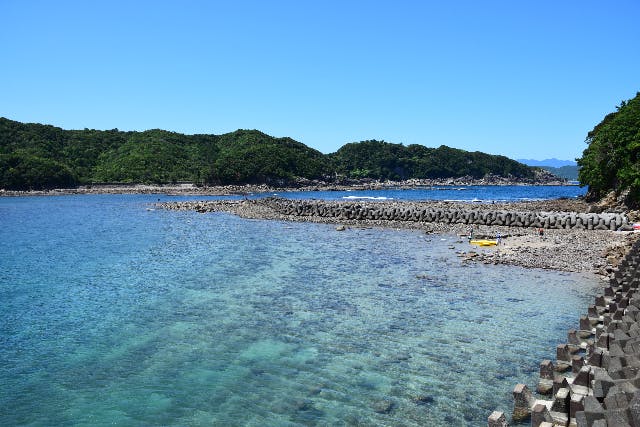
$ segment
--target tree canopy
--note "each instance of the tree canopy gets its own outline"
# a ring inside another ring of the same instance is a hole
[[[337,171],[354,178],[371,178],[395,180],[413,178],[421,179],[459,177],[468,176],[475,178],[481,178],[488,174],[507,176],[518,178],[534,178],[534,169],[503,156],[499,156],[478,152],[470,152],[441,145],[437,148],[430,148],[420,145],[414,144],[407,146],[382,141],[370,140],[357,143],[346,144],[335,153],[330,156]]]
[[[66,130],[48,125],[18,122],[0,117],[0,188],[20,190],[66,187],[96,183],[147,183],[158,184],[186,181],[202,184],[224,184],[265,183],[279,185],[289,185],[300,179],[329,181],[338,177],[392,180],[415,178],[482,177],[488,174],[509,177],[530,178],[534,176],[533,169],[506,157],[445,147],[431,148],[415,144],[409,146],[374,140],[346,144],[335,153],[326,155],[288,137],[276,138],[255,130],[241,130],[221,135],[187,135],[156,129],[140,132],[112,130]]]
[[[221,136],[218,142],[219,154],[211,166],[211,171],[208,181],[216,183],[279,183],[283,184],[294,180],[299,177],[310,179],[321,178],[328,173],[327,161],[322,153],[290,138],[275,138],[258,131],[251,131],[240,130]]]
[[[588,197],[594,200],[601,198],[611,191],[618,194],[627,193],[627,201],[632,206],[640,206],[640,91],[634,98],[628,101],[624,101],[618,106],[616,111],[609,114],[588,133],[586,140],[588,147],[584,150],[582,158],[576,160],[580,166],[579,180],[582,185],[589,185]]]

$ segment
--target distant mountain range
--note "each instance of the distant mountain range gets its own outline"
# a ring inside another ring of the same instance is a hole
[[[528,159],[515,159],[519,162],[529,166],[537,166],[539,167],[544,166],[548,166],[558,168],[565,166],[577,166],[577,162],[570,160],[561,160],[554,158],[542,160]]]
[[[554,158],[550,159],[541,160],[529,159],[517,159],[517,161],[526,165],[536,167],[540,167],[559,177],[572,181],[578,180],[578,167],[576,161],[565,160],[561,160]]]

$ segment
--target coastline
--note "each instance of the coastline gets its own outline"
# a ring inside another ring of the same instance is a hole
[[[79,340],[81,347],[68,352],[93,355],[100,361],[113,352],[132,358],[159,342],[163,358],[144,372],[168,372],[171,378],[160,378],[151,384],[171,384],[189,396],[210,396],[209,379],[197,391],[186,386],[193,382],[187,371],[180,383],[171,383],[176,367],[188,366],[195,357],[205,370],[220,363],[220,355],[228,355],[230,367],[245,361],[232,384],[257,384],[265,393],[255,396],[252,388],[243,387],[239,396],[253,395],[258,404],[274,398],[287,414],[298,410],[297,395],[308,407],[321,408],[341,390],[363,397],[345,405],[341,400],[331,404],[346,416],[332,419],[338,424],[347,418],[375,424],[413,424],[413,419],[435,425],[448,416],[447,423],[480,425],[493,408],[510,406],[508,390],[521,379],[519,366],[535,366],[546,349],[564,336],[565,328],[544,319],[550,313],[572,319],[588,302],[580,290],[596,288],[593,278],[546,271],[462,263],[448,246],[466,247],[445,236],[414,231],[355,229],[337,232],[334,225],[239,219],[234,215],[152,210],[157,196],[73,196],[59,198],[4,199],[5,227],[18,245],[6,246],[7,262],[20,270],[20,279],[8,281],[19,290],[26,283],[42,283],[48,288],[28,287],[35,298],[19,298],[25,292],[14,292],[21,304],[10,306],[16,315],[32,306],[56,307],[69,302],[83,311],[78,333],[82,335],[90,323],[96,341]],[[118,369],[114,389],[131,386],[131,376],[143,387],[151,382],[134,371],[120,370],[115,364],[131,366],[120,358],[107,357],[100,370]],[[302,387],[268,395],[275,377],[287,382],[292,360],[299,360],[300,372],[312,365],[311,375],[295,376]],[[513,313],[535,313],[535,328],[529,316],[514,328]],[[65,381],[67,359],[59,358],[56,381]],[[59,316],[54,325],[64,329],[67,310],[52,310]],[[263,351],[278,368],[252,356]],[[90,398],[103,386],[99,381],[95,389],[78,389]],[[135,328],[112,328],[120,320],[129,323],[134,319]],[[499,337],[488,354],[485,336]],[[542,307],[538,295],[559,297]],[[369,378],[386,378],[371,392]],[[45,335],[56,349],[56,334],[44,329]],[[92,373],[96,366],[79,359],[78,364]],[[285,343],[293,352],[279,352]],[[460,389],[457,379],[469,379]],[[489,367],[484,360],[500,360]],[[541,340],[538,325],[546,331]],[[250,370],[255,366],[271,373]],[[447,382],[440,386],[443,371]],[[37,356],[31,366],[40,366]],[[229,337],[232,348],[223,343]]]
[[[538,234],[537,228],[473,224],[474,237],[493,239],[499,232],[503,244],[489,247],[479,247],[469,244],[468,250],[456,253],[462,262],[515,265],[527,268],[538,268],[569,272],[595,274],[607,280],[634,242],[640,238],[640,233],[624,231],[565,229],[545,229],[542,238]],[[346,230],[350,227],[408,229],[437,234],[452,235],[462,242],[466,241],[470,225],[461,223],[358,219],[349,219],[312,215],[287,215],[273,208],[268,200],[254,200],[170,202],[156,204],[160,208],[174,210],[190,210],[202,213],[223,212],[250,219],[324,223],[336,225],[336,230]],[[495,209],[509,211],[532,212],[587,212],[590,206],[581,200],[562,199],[554,200],[473,205],[473,209],[482,210]],[[441,201],[421,202],[394,202],[380,202],[358,203],[358,206],[373,206],[383,208],[416,207],[442,208],[452,210],[469,208],[469,203]],[[336,206],[349,206],[353,203],[340,201],[324,202]]]
[[[287,186],[275,186],[264,184],[223,185],[213,186],[198,186],[192,183],[162,184],[142,184],[136,183],[114,184],[97,184],[80,186],[73,188],[64,188],[40,190],[19,191],[0,189],[0,196],[44,196],[94,194],[158,194],[183,195],[223,196],[259,193],[317,191],[342,191],[400,189],[413,189],[443,186],[562,186],[575,185],[561,180],[548,180],[542,181],[513,179],[491,176],[480,179],[473,179],[469,177],[440,179],[414,179],[403,181],[351,181],[337,184],[315,181],[301,181],[295,185]]]
[[[485,247],[469,246],[468,250],[456,254],[465,262],[516,265],[528,268],[538,268],[580,273],[591,273],[604,277],[610,275],[634,241],[640,238],[639,233],[621,232],[603,230],[547,229],[543,238],[538,237],[535,227],[515,227],[492,225],[474,225],[475,237],[493,239],[499,232],[502,237],[501,246]],[[445,186],[466,186],[481,185],[504,186],[531,185],[549,186],[568,185],[563,181],[533,183],[496,177],[487,177],[477,180],[464,177],[455,179],[445,179],[350,183],[346,184],[328,184],[320,182],[307,182],[295,187],[277,187],[260,184],[233,185],[200,187],[190,183],[162,185],[130,184],[104,184],[65,189],[30,191],[9,191],[0,189],[0,197],[81,195],[98,194],[162,194],[180,196],[244,196],[255,194],[312,191],[378,190],[389,189],[412,189]],[[233,201],[208,201],[203,209],[202,202],[188,202],[194,205],[182,204],[178,209],[228,212],[244,218],[325,223],[348,227],[373,227],[403,229],[414,229],[425,232],[458,236],[460,240],[465,241],[470,225],[454,223],[359,219],[353,220],[314,216],[299,216],[283,215],[255,200],[237,200]],[[553,200],[483,204],[473,204],[473,209],[487,209],[526,212],[591,212],[593,207],[579,199],[557,199]],[[438,201],[418,202],[400,201],[384,202],[376,201],[374,206],[423,206],[457,210],[469,208],[470,203],[464,202]],[[160,206],[176,210],[176,206]],[[335,201],[334,204],[350,203]]]
[[[348,234],[350,228],[375,228],[410,229],[424,233],[451,236],[448,241],[457,243],[448,247],[459,259],[462,264],[473,263],[513,265],[528,268],[570,272],[583,275],[591,280],[594,274],[604,281],[610,281],[618,274],[621,261],[634,243],[640,241],[640,233],[600,230],[562,229],[545,228],[543,237],[539,236],[535,227],[520,227],[473,224],[475,237],[493,239],[498,232],[502,237],[502,245],[494,247],[478,247],[467,245],[466,238],[470,225],[462,223],[431,222],[373,219],[351,219],[313,215],[288,215],[273,208],[274,199],[249,199],[233,198],[236,200],[225,200],[158,203],[153,204],[162,209],[189,210],[203,214],[221,212],[233,214],[243,218],[261,220],[308,222],[331,224],[326,230],[326,234],[348,233],[344,236],[353,239]],[[593,207],[579,199],[557,199],[537,201],[494,203],[477,203],[442,201],[419,202],[413,201],[321,201],[327,204],[339,206],[359,206],[384,207],[388,209],[402,209],[406,207],[423,207],[462,211],[471,209],[481,211],[538,212],[590,212]],[[293,203],[309,203],[305,201],[286,201]],[[461,251],[461,245],[469,248]],[[537,285],[533,284],[530,289],[536,289]]]

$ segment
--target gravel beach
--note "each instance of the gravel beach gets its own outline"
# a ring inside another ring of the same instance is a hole
[[[468,250],[456,252],[462,262],[475,262],[516,265],[531,268],[538,268],[572,272],[591,273],[607,277],[634,242],[640,237],[640,233],[602,230],[544,229],[544,236],[539,236],[537,228],[473,225],[474,237],[493,239],[500,233],[502,242],[499,246],[481,247],[469,244]],[[202,213],[215,212],[225,212],[235,214],[242,218],[310,222],[336,224],[336,232],[351,227],[376,227],[419,230],[428,233],[437,233],[457,236],[462,241],[466,241],[470,226],[466,224],[385,220],[348,220],[315,216],[299,216],[285,215],[273,209],[266,199],[251,200],[160,203],[158,207],[175,210],[194,210]],[[444,201],[422,202],[370,202],[373,207],[424,207],[450,209],[498,210],[524,212],[588,212],[590,206],[581,200],[573,199],[552,200],[510,203],[475,204]],[[337,205],[348,203],[340,201],[324,202]],[[369,203],[365,202],[360,205],[366,207]]]

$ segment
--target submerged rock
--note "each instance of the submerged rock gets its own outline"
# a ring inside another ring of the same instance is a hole
[[[413,397],[412,400],[415,404],[420,405],[428,405],[434,402],[435,400],[433,396],[429,395],[420,395]]]
[[[412,358],[410,354],[406,352],[401,352],[403,353],[397,353],[399,354],[395,355],[395,360],[400,361],[406,361]]]
[[[374,402],[373,407],[374,412],[382,414],[386,414],[391,412],[393,410],[394,406],[393,402],[387,399],[383,399],[378,401]]]
[[[294,401],[294,406],[297,411],[308,411],[314,409],[312,400],[307,399],[298,399]]]

